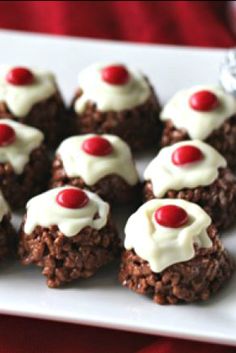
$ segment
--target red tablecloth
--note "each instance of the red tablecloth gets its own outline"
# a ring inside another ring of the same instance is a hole
[[[127,1],[98,1],[83,1],[77,2],[65,1],[0,1],[0,27],[3,28],[79,36],[146,42],[176,44],[186,45],[230,47],[236,44],[235,38],[228,24],[225,1]],[[0,353],[129,353],[133,352],[146,353],[199,353],[208,353],[209,349],[217,353],[236,353],[236,348],[227,348],[222,346],[205,344],[159,337],[74,325],[44,321],[4,316],[0,316]]]
[[[100,38],[125,40],[141,42],[147,42],[204,46],[221,46],[225,47],[235,45],[235,38],[227,25],[226,6],[227,1],[104,1],[49,1],[45,2],[41,1],[0,1],[0,27],[5,28],[30,31]]]

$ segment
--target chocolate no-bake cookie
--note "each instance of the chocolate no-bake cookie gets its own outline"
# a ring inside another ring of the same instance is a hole
[[[58,287],[68,282],[81,278],[87,278],[92,276],[102,267],[114,259],[120,252],[120,241],[116,230],[111,220],[109,210],[108,204],[101,200],[97,195],[71,186],[53,189],[32,199],[27,206],[27,212],[25,218],[21,227],[19,245],[18,251],[22,264],[27,265],[32,263],[42,268],[42,273],[47,279],[47,285],[50,287]],[[38,208],[41,208],[41,215],[36,215]]]
[[[158,146],[162,127],[162,125],[159,119],[160,105],[153,89],[146,78],[140,73],[121,65],[108,65],[96,64],[84,70],[79,77],[79,88],[72,102],[71,113],[73,117],[75,131],[84,134],[90,133],[105,134],[112,134],[117,135],[127,142],[133,150],[142,150],[151,146]]]
[[[150,297],[158,304],[167,304],[188,303],[207,300],[222,287],[231,278],[234,268],[233,261],[221,242],[217,231],[214,225],[210,225],[210,219],[200,207],[191,203],[181,200],[165,199],[167,200],[151,200],[144,205],[129,219],[126,229],[125,249],[122,256],[119,278],[122,285],[140,294],[144,294]]]

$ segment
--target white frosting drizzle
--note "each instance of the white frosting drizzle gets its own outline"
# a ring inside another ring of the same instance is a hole
[[[78,82],[83,94],[75,101],[75,110],[79,115],[85,110],[86,104],[90,101],[96,103],[98,110],[103,111],[120,111],[133,108],[144,103],[149,98],[151,91],[147,82],[143,75],[139,72],[130,68],[127,68],[130,75],[129,81],[123,85],[112,85],[102,80],[101,73],[102,68],[110,65],[114,65],[114,63],[97,63],[88,67],[81,72],[80,71]]]
[[[64,189],[72,188],[76,189],[75,187],[69,186],[56,188],[43,193],[31,199],[27,204],[27,212],[26,221],[24,227],[25,234],[31,234],[37,226],[45,227],[49,227],[53,225],[57,225],[60,231],[67,237],[71,237],[79,233],[84,228],[88,226],[98,230],[102,228],[106,225],[109,211],[109,204],[103,201],[100,197],[93,193],[84,190],[89,198],[88,204],[84,208],[73,209],[62,207],[56,201],[57,194]],[[99,216],[95,218],[96,214]]]
[[[21,174],[23,171],[25,166],[29,161],[31,152],[39,146],[40,146],[44,138],[43,133],[39,130],[35,128],[27,126],[9,119],[0,119],[0,124],[6,124],[10,126],[14,129],[16,135],[16,139],[13,143],[9,145],[4,147],[0,147],[0,163],[4,163],[9,162],[12,166],[16,174]]]
[[[51,73],[37,69],[30,69],[34,76],[34,80],[32,84],[26,85],[19,85],[19,86],[8,83],[6,79],[7,74],[13,67],[2,65],[0,68],[0,101],[6,102],[7,105],[11,113],[18,118],[22,118],[27,115],[35,104],[48,98],[53,95],[56,91],[56,86],[54,77]]]
[[[111,154],[100,157],[91,155],[83,151],[82,145],[85,140],[96,135],[92,134],[85,134],[87,135],[74,136],[67,139],[62,142],[57,151],[57,153],[60,157],[67,175],[70,177],[81,177],[87,185],[93,185],[102,178],[111,174],[116,174],[123,178],[128,184],[133,185],[137,184],[138,180],[138,174],[134,164],[129,146],[121,139],[114,135],[100,135],[111,143],[113,150]]]
[[[3,196],[2,192],[0,190],[0,221],[2,221],[3,217],[9,213],[10,211],[9,205],[8,204]]]
[[[189,89],[180,91],[175,94],[165,106],[162,111],[160,116],[161,120],[171,120],[175,127],[180,128],[185,128],[191,139],[197,139],[204,140],[215,130],[221,126],[227,119],[236,113],[236,101],[234,97],[226,92],[220,87],[213,85],[202,85],[200,86],[195,86]],[[201,90],[208,90],[214,93],[218,97],[219,105],[216,109],[207,112],[197,111],[191,108],[189,104],[189,99],[192,94]]]
[[[184,200],[170,199],[154,199],[144,204],[129,218],[125,228],[125,240],[124,245],[127,250],[134,249],[137,255],[149,263],[152,271],[157,273],[162,271],[171,265],[189,260],[195,257],[195,253],[194,244],[201,248],[210,248],[212,243],[207,233],[207,227],[211,224],[211,220],[204,210],[197,205]],[[189,214],[189,222],[184,226],[180,228],[170,228],[159,225],[154,218],[154,212],[160,207],[171,204],[182,207]]]
[[[144,172],[144,180],[150,180],[152,184],[154,195],[157,197],[163,197],[168,190],[180,190],[184,188],[194,188],[200,186],[206,186],[212,184],[217,178],[219,174],[219,168],[226,167],[227,164],[225,158],[209,145],[199,140],[195,140],[191,141],[185,141],[174,144],[174,145],[163,148],[159,153],[150,163]],[[203,159],[194,163],[190,163],[182,166],[178,166],[174,165],[171,158],[174,151],[178,148],[187,145],[195,146],[200,149],[204,155]]]

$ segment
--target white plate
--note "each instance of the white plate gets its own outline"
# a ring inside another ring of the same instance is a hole
[[[236,282],[235,277],[227,287],[213,299],[206,303],[201,304],[174,306],[157,306],[149,299],[136,294],[120,286],[117,281],[117,271],[118,267],[113,265],[103,270],[93,279],[79,281],[63,289],[52,290],[46,287],[45,280],[40,274],[40,270],[33,267],[22,267],[16,264],[9,264],[0,269],[0,312],[3,313],[80,323],[120,329],[187,338],[205,341],[218,342],[236,345]],[[100,41],[82,40],[45,36],[14,33],[2,31],[0,35],[1,61],[5,63],[9,63],[39,66],[51,69],[58,75],[60,86],[67,100],[71,99],[76,83],[78,71],[88,64],[98,60],[120,60],[135,65],[143,70],[151,79],[162,101],[168,98],[177,90],[183,87],[198,83],[216,81],[218,76],[218,67],[224,55],[224,50],[189,49],[163,46],[139,45]],[[236,240],[234,232],[224,236],[224,242],[236,259]],[[149,158],[139,158],[139,165],[141,171]],[[119,214],[121,228],[124,221],[123,214]]]

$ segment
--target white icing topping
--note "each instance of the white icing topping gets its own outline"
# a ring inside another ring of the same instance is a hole
[[[220,168],[226,167],[227,164],[225,158],[217,152],[214,148],[203,142],[198,140],[191,141],[185,141],[174,144],[174,145],[163,148],[159,153],[150,163],[147,167],[144,173],[144,180],[150,180],[152,184],[154,195],[157,197],[163,197],[168,190],[180,190],[184,188],[194,188],[200,186],[206,186],[212,184],[218,176]],[[201,150],[204,156],[202,160],[180,166],[174,165],[171,158],[174,151],[178,148],[186,145],[195,146]]]
[[[6,124],[13,128],[15,132],[16,136],[15,141],[11,144],[4,147],[0,147],[0,163],[4,163],[9,162],[12,166],[16,174],[21,174],[23,171],[25,166],[29,161],[31,152],[39,146],[40,146],[44,138],[43,133],[39,130],[35,128],[27,126],[9,119],[1,119],[0,124]]]
[[[0,221],[2,221],[3,217],[9,213],[10,211],[9,205],[8,204],[3,196],[2,192],[0,190]]]
[[[0,66],[0,101],[6,102],[8,108],[13,115],[19,118],[22,118],[27,115],[35,104],[48,98],[53,95],[56,91],[56,86],[54,76],[50,73],[42,71],[38,69],[30,69],[34,76],[34,80],[32,84],[26,85],[19,85],[19,86],[8,83],[6,79],[7,74],[13,67],[3,65],[5,66]]]
[[[82,90],[82,94],[75,102],[75,111],[79,114],[83,112],[88,101],[95,102],[99,111],[121,111],[127,109],[132,109],[132,108],[142,104],[149,98],[151,91],[147,82],[143,75],[139,72],[130,68],[127,68],[130,75],[130,79],[126,84],[120,85],[112,85],[102,80],[101,75],[101,71],[105,66],[114,65],[114,63],[106,64],[102,63],[98,63],[90,66],[83,70],[79,75],[79,86]]]
[[[102,178],[108,175],[113,174],[119,175],[121,177],[130,185],[135,185],[138,181],[138,174],[134,164],[129,146],[125,142],[115,135],[100,135],[111,143],[113,151],[108,155],[99,157],[91,155],[83,151],[82,145],[85,140],[96,135],[92,134],[85,134],[87,135],[74,136],[67,139],[62,142],[57,151],[57,153],[60,157],[67,175],[72,178],[75,177],[81,177],[87,185],[93,185]]]
[[[221,126],[227,119],[236,113],[236,101],[234,97],[227,93],[220,87],[212,85],[203,85],[201,86],[195,86],[189,89],[180,91],[175,94],[165,106],[162,111],[160,116],[161,120],[171,120],[175,127],[180,128],[185,128],[191,139],[197,139],[204,140],[215,130]],[[197,111],[191,108],[189,104],[189,99],[191,95],[202,90],[208,90],[214,93],[217,97],[219,101],[219,106],[215,109],[211,111]]]
[[[49,227],[53,225],[57,225],[60,231],[67,237],[71,237],[79,233],[84,228],[88,226],[98,230],[102,228],[106,225],[109,212],[109,204],[103,201],[100,197],[93,193],[84,190],[89,198],[87,205],[81,208],[73,209],[62,207],[57,203],[56,198],[59,192],[65,189],[77,188],[70,186],[66,186],[64,187],[56,188],[43,193],[31,199],[27,204],[27,212],[26,221],[24,227],[25,234],[31,234],[37,226],[45,227]]]
[[[207,227],[211,224],[211,220],[204,210],[197,205],[183,200],[171,199],[154,199],[144,204],[129,218],[125,228],[125,241],[124,245],[127,250],[134,249],[137,255],[149,263],[152,271],[157,273],[162,271],[171,265],[192,259],[195,255],[194,243],[201,248],[210,248],[212,243],[207,233]],[[170,228],[159,225],[154,218],[154,211],[165,205],[176,205],[181,207],[189,214],[189,222],[184,226],[180,228]]]

